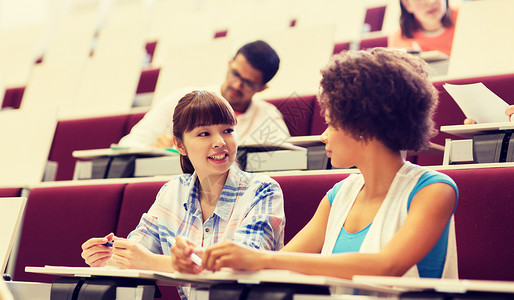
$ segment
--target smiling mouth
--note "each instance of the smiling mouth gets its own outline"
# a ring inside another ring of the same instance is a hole
[[[219,154],[221,155],[209,156],[208,158],[215,160],[222,160],[227,156],[229,155],[227,154]]]

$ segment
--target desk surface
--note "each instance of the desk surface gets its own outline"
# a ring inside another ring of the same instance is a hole
[[[440,130],[447,133],[462,137],[467,138],[473,137],[474,135],[494,132],[508,130],[514,130],[514,122],[501,122],[497,123],[485,123],[479,124],[461,125],[457,125],[441,126]]]
[[[56,275],[72,277],[86,277],[97,276],[118,277],[148,279],[153,279],[165,284],[188,283],[206,285],[228,282],[246,284],[277,283],[326,286],[335,288],[350,289],[360,289],[372,292],[380,293],[397,294],[404,290],[371,284],[363,283],[356,283],[351,280],[347,280],[328,276],[313,276],[285,270],[238,271],[227,269],[223,269],[215,273],[204,271],[199,274],[171,273],[143,270],[131,269],[123,269],[103,267],[98,268],[82,267],[70,267],[47,266],[43,267],[25,267],[26,272]]]

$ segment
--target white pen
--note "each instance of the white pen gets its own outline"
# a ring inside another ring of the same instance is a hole
[[[202,258],[195,253],[193,252],[190,257],[193,262],[194,263],[199,266],[201,267],[202,265]]]

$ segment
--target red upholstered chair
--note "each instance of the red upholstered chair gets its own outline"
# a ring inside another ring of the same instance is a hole
[[[388,43],[387,38],[387,36],[381,36],[383,37],[378,37],[374,38],[364,39],[360,41],[359,49],[363,50],[376,47],[387,47]]]
[[[160,68],[156,68],[158,69],[151,69],[143,70],[138,84],[137,90],[137,94],[153,92],[155,89],[160,70]]]
[[[284,206],[286,219],[285,236],[285,244],[292,239],[308,222],[312,217],[322,199],[326,193],[334,184],[347,177],[347,174],[326,174],[322,175],[310,175],[288,176],[279,176],[273,177],[279,184],[282,189],[284,197]]]
[[[514,262],[512,258],[514,246],[514,204],[512,196],[514,192],[512,181],[514,177],[514,167],[506,168],[466,169],[442,171],[454,179],[459,189],[459,200],[455,215],[457,246],[459,265],[459,277],[463,279],[496,280],[514,280]]]
[[[79,150],[109,148],[112,143],[117,143],[123,135],[127,120],[127,115],[117,115],[113,116],[58,121],[52,145],[49,156],[49,161],[55,161],[58,163],[56,180],[72,180],[76,160],[72,155],[72,151]]]
[[[343,51],[348,50],[349,50],[350,46],[350,43],[348,42],[341,42],[343,43],[338,43],[334,45],[334,47],[333,54],[337,54]]]
[[[271,103],[276,106],[278,110],[282,113],[285,122],[290,132],[291,136],[304,136],[310,134],[311,120],[313,116],[314,110],[313,106],[316,101],[316,96],[297,96],[285,98],[267,100],[267,102]]]
[[[382,29],[382,27],[386,8],[385,6],[381,6],[379,7],[375,7],[367,9],[365,19],[365,24],[368,24],[370,27],[370,32],[383,30]]]
[[[16,88],[12,88],[6,89],[4,97],[0,103],[1,103],[1,107],[0,108],[7,108],[16,109],[20,108],[23,95],[25,88],[26,87],[20,87]]]
[[[150,207],[154,202],[158,192],[165,182],[145,182],[141,183],[136,183],[128,184],[125,189],[117,226],[116,233],[118,236],[125,237],[134,229],[135,229],[143,213],[147,212]],[[162,299],[180,300],[176,287],[159,285],[159,288],[162,294]]]
[[[46,265],[63,266],[86,266],[81,256],[81,244],[91,237],[100,237],[115,231],[125,184],[105,184],[107,185],[35,188],[31,190],[27,201],[13,280],[20,281],[50,282],[56,277],[24,272],[25,266],[42,266]]]
[[[147,212],[150,207],[154,202],[158,192],[165,182],[144,182],[140,183],[135,183],[127,184],[124,193],[120,211],[116,230],[116,234],[121,237],[126,237],[138,224],[143,213]]]
[[[21,195],[22,189],[23,188],[0,188],[0,197],[18,197]]]
[[[311,135],[319,135],[323,133],[326,129],[327,127],[324,116],[322,113],[321,107],[318,101],[314,101],[314,112],[313,112],[311,125],[310,132]]]

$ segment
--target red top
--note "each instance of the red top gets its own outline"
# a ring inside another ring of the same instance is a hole
[[[451,52],[452,45],[455,27],[455,25],[448,28],[444,28],[444,31],[439,34],[435,36],[428,36],[420,30],[416,31],[413,38],[406,38],[401,35],[401,30],[399,30],[390,36],[388,38],[388,47],[393,48],[404,48],[410,50],[419,50],[426,51],[437,50],[442,52],[449,56]],[[457,10],[452,10],[451,16],[452,20],[456,21],[458,12]],[[413,43],[417,43],[418,47]]]

